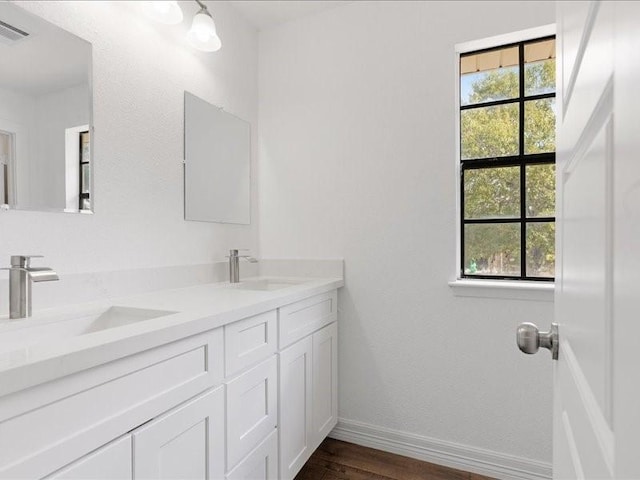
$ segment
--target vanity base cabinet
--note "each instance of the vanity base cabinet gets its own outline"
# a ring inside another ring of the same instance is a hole
[[[190,480],[292,480],[337,422],[337,294],[334,290],[317,295],[195,335],[183,338],[0,397],[0,479],[111,480],[175,479]]]
[[[334,322],[280,352],[280,423],[279,427],[280,449],[280,480],[292,480],[320,444],[337,423],[337,324]]]
[[[134,479],[139,480],[175,479],[204,480],[224,479],[224,387],[218,387],[152,421],[133,432]]]
[[[132,442],[131,435],[127,435],[106,445],[65,467],[59,471],[49,476],[45,477],[48,480],[131,480],[133,472],[132,451]]]

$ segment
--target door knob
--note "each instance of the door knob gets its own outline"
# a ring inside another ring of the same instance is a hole
[[[553,360],[557,360],[559,347],[558,328],[557,323],[552,323],[551,328],[549,332],[540,332],[537,326],[533,323],[525,322],[520,325],[517,329],[517,343],[520,350],[527,354],[536,354],[540,347],[550,349]]]

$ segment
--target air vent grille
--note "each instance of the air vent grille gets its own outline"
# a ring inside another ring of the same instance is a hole
[[[30,35],[29,34],[19,29],[0,20],[0,42],[7,44],[10,44],[18,41]]]

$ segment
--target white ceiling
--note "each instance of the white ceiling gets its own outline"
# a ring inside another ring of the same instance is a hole
[[[261,30],[295,19],[315,14],[322,11],[340,6],[352,2],[348,1],[319,1],[313,0],[299,1],[287,0],[283,1],[243,0],[228,1],[235,8],[251,23]]]

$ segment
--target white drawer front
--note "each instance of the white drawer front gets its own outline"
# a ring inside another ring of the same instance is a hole
[[[224,329],[225,339],[225,368],[227,378],[242,370],[267,358],[277,351],[277,312],[274,310],[227,325]]]
[[[279,347],[281,349],[310,334],[327,324],[337,319],[337,290],[333,291],[311,297],[289,305],[279,308]]]
[[[278,443],[277,430],[274,430],[270,435],[232,470],[227,476],[227,480],[277,480],[278,476]]]
[[[0,398],[0,474],[0,478],[40,478],[56,470],[180,403],[221,382],[223,375],[223,329],[216,330],[191,337],[128,357],[14,394]]]
[[[231,470],[244,457],[275,429],[277,424],[277,359],[275,355],[269,359],[249,370],[227,384],[227,471]]]

